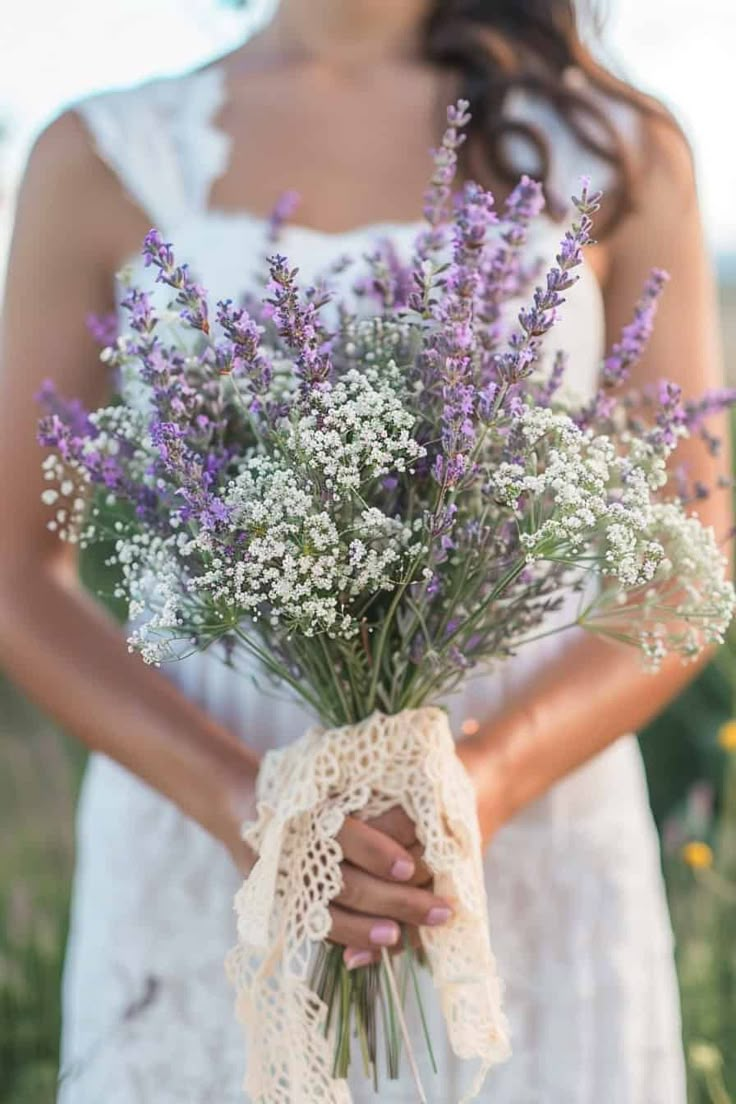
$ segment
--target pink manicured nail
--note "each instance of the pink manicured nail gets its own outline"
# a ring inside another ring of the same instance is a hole
[[[397,925],[387,922],[383,922],[375,925],[371,928],[369,935],[370,941],[379,946],[391,946],[397,943],[400,934]]]
[[[392,878],[398,881],[407,881],[412,877],[415,871],[415,865],[411,860],[405,859],[397,859],[392,866],[390,872]]]
[[[374,960],[370,951],[353,951],[345,954],[344,960],[348,970],[353,970],[370,964]]]
[[[453,914],[450,908],[443,906],[437,906],[430,909],[425,918],[424,924],[430,926],[439,926],[449,921]]]

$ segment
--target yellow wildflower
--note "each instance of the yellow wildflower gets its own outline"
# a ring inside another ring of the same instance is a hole
[[[706,843],[699,841],[692,841],[682,848],[682,856],[685,862],[693,868],[698,869],[708,868],[713,865],[714,857],[712,849]]]
[[[689,1051],[689,1060],[693,1069],[706,1074],[717,1074],[723,1068],[723,1057],[716,1047],[706,1042],[698,1041],[691,1044]]]
[[[732,719],[721,726],[718,732],[718,742],[723,749],[727,751],[736,751],[736,719]]]

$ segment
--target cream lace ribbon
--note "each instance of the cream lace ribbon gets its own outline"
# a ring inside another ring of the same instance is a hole
[[[457,755],[445,712],[433,706],[389,716],[377,713],[358,724],[330,730],[314,727],[286,748],[269,750],[259,773],[257,820],[244,828],[244,838],[259,857],[235,899],[239,942],[228,957],[228,972],[237,989],[237,1013],[247,1036],[248,1064],[244,1087],[254,1104],[350,1104],[347,1081],[332,1079],[333,1043],[324,1036],[326,1006],[309,988],[308,977],[313,942],[326,938],[330,927],[328,906],[341,889],[341,851],[335,837],[347,815],[376,816],[399,803],[414,822],[438,894],[454,902],[454,917],[448,925],[419,929],[454,1052],[461,1059],[478,1060],[478,1070],[464,1102],[477,1097],[489,1068],[510,1055],[507,1026],[501,1006],[501,986],[490,944],[479,827],[473,786]]]

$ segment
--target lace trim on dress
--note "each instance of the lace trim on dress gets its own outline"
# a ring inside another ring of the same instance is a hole
[[[216,119],[227,100],[226,73],[219,64],[190,76],[179,110],[172,121],[173,138],[179,150],[186,192],[192,209],[196,211],[207,210],[212,186],[226,172],[231,158],[232,138],[228,133],[216,125]]]
[[[90,133],[99,157],[113,172],[131,199],[159,228],[168,232],[187,217],[205,210],[213,181],[226,170],[230,155],[231,139],[213,123],[226,97],[225,74],[221,67],[217,66],[178,78],[164,78],[132,88],[102,93],[80,102],[75,108]]]

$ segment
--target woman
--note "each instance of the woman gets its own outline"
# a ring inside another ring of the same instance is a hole
[[[713,284],[704,251],[689,151],[666,114],[598,68],[581,43],[568,0],[284,0],[270,27],[207,70],[88,100],[53,123],[35,145],[22,190],[9,272],[3,344],[5,378],[0,413],[0,477],[7,528],[0,563],[2,661],[16,680],[93,750],[79,810],[79,853],[66,977],[62,1099],[77,1104],[190,1104],[239,1100],[244,1056],[221,961],[233,940],[232,894],[248,861],[238,830],[250,812],[259,756],[266,747],[293,738],[309,720],[299,706],[276,701],[200,656],[165,676],[128,655],[120,632],[79,587],[72,559],[47,531],[34,430],[38,385],[51,374],[61,391],[94,406],[103,399],[107,382],[84,326],[85,315],[115,307],[114,274],[134,256],[152,222],[174,241],[216,296],[246,290],[261,262],[274,196],[288,186],[302,195],[299,223],[286,228],[282,248],[307,279],[346,251],[359,256],[379,230],[405,251],[417,227],[430,146],[438,141],[438,107],[467,91],[475,116],[464,169],[504,195],[522,167],[544,177],[553,210],[560,210],[585,170],[608,189],[600,242],[591,252],[557,343],[571,349],[573,383],[591,391],[605,341],[627,321],[649,268],[660,264],[672,275],[652,344],[635,384],[671,377],[695,394],[720,382]],[[636,741],[630,736],[692,677],[677,663],[645,676],[637,656],[595,638],[564,637],[545,641],[499,673],[476,682],[450,705],[462,757],[475,781],[484,836],[493,939],[505,985],[515,1055],[491,1077],[485,1098],[499,1104],[676,1104],[685,1100],[675,974],[656,843]],[[334,907],[332,936],[355,968],[398,937],[398,923],[451,923],[450,911],[425,880],[411,823],[394,811],[370,827],[351,820],[342,831],[345,891]],[[433,1016],[442,1074],[425,1078],[433,1102],[458,1100],[464,1074],[442,1044],[443,1032]],[[694,443],[686,446],[691,478],[715,485],[719,462]],[[535,256],[552,257],[562,229],[550,217],[534,240]],[[723,534],[730,524],[725,504],[714,496],[702,503],[701,514]],[[410,1080],[381,1086],[386,1101],[414,1100]],[[357,1070],[354,1099],[371,1099]]]

